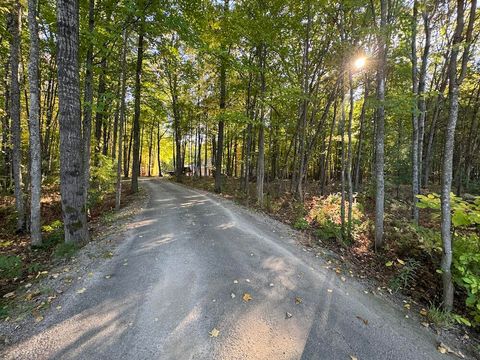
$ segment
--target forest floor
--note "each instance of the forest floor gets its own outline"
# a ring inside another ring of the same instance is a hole
[[[306,246],[298,240],[309,237],[266,215],[204,191],[195,190],[163,180],[143,179],[141,183],[148,198],[133,205],[138,211],[132,219],[121,216],[101,231],[114,244],[102,260],[96,241],[82,248],[70,262],[52,270],[67,288],[51,301],[51,305],[34,318],[23,321],[10,320],[0,324],[0,331],[11,335],[11,341],[1,354],[6,359],[58,358],[73,359],[143,359],[150,358],[173,359],[400,359],[430,359],[462,357],[460,350],[469,356],[463,343],[430,331],[420,324],[421,318],[414,304],[397,306],[384,297],[385,292],[360,281],[356,274],[348,268],[340,256],[328,250]],[[41,282],[51,281],[47,276]]]
[[[43,244],[39,247],[31,247],[29,235],[25,233],[16,233],[15,229],[16,223],[13,196],[0,196],[0,319],[8,319],[32,315],[39,316],[39,310],[48,307],[57,294],[50,287],[38,288],[34,285],[44,278],[52,277],[52,269],[59,266],[70,262],[80,248],[63,243],[63,232],[60,197],[58,185],[43,188],[41,207]],[[99,239],[105,229],[117,216],[114,211],[115,203],[115,192],[107,192],[100,197],[90,211],[88,221],[89,230],[93,240]],[[131,194],[129,182],[122,187],[122,208],[129,208],[130,203],[138,196]],[[18,307],[17,297],[24,296],[25,303]]]
[[[424,244],[417,231],[429,231],[439,225],[432,218],[428,210],[423,210],[420,219],[421,230],[412,226],[410,221],[409,188],[396,187],[386,190],[390,192],[386,206],[385,229],[385,244],[383,250],[376,253],[373,248],[373,229],[374,213],[368,209],[374,209],[374,199],[364,195],[361,200],[366,204],[362,220],[365,227],[355,235],[351,243],[343,244],[336,239],[318,236],[318,225],[311,217],[317,207],[322,205],[319,199],[327,196],[317,197],[319,186],[314,182],[306,186],[304,204],[299,204],[288,191],[290,180],[267,183],[265,187],[265,205],[260,209],[255,201],[255,183],[251,183],[249,190],[250,197],[246,197],[244,192],[240,190],[240,183],[238,178],[225,177],[221,196],[261,212],[295,228],[303,233],[303,244],[317,251],[328,250],[330,254],[334,254],[330,268],[335,271],[341,267],[337,264],[347,265],[359,280],[368,283],[371,289],[382,293],[391,300],[420,315],[421,324],[438,334],[449,333],[467,346],[477,350],[480,355],[480,329],[463,326],[451,318],[446,318],[440,309],[441,295],[441,278],[435,269],[439,269],[441,249],[432,249],[427,253],[425,248],[433,244]],[[210,177],[199,178],[189,176],[183,178],[183,183],[188,186],[212,192],[214,188],[214,179]],[[456,293],[455,312],[463,315],[466,311],[464,303],[465,293]],[[298,219],[308,219],[308,226],[298,228]],[[330,211],[338,217],[340,208],[334,207]],[[409,274],[408,269],[411,264],[415,266]],[[333,192],[334,183],[329,190]]]

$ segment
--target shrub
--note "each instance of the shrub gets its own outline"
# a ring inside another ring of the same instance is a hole
[[[333,239],[340,240],[342,239],[341,226],[341,198],[340,194],[332,194],[324,198],[316,198],[308,216],[316,225],[317,227],[316,235],[322,240],[326,240]],[[363,207],[355,200],[352,206],[352,222],[351,226],[352,230],[352,238],[355,239],[362,233],[368,230],[368,225],[366,229],[363,225],[365,218],[363,214]],[[348,200],[345,203],[345,221],[348,221]]]
[[[478,234],[480,229],[480,196],[476,197],[473,202],[468,202],[452,194],[451,195],[452,223],[454,228],[453,245],[453,264],[452,271],[453,279],[456,285],[464,289],[467,296],[465,302],[471,316],[475,324],[480,324],[480,238]],[[433,209],[437,218],[440,208],[440,197],[436,194],[429,194],[425,196],[419,195],[418,207]]]
[[[43,226],[42,227],[42,231],[45,232],[49,233],[62,228],[63,224],[62,221],[58,220],[56,220],[51,223]]]
[[[22,261],[19,256],[11,255],[0,255],[0,278],[9,279],[21,276],[22,270]]]
[[[78,249],[78,246],[72,243],[59,243],[55,248],[53,254],[54,258],[70,258],[75,254]]]
[[[417,274],[417,270],[421,264],[417,260],[410,258],[405,263],[396,276],[391,279],[389,285],[393,291],[397,291],[408,288],[415,281]]]
[[[309,228],[309,223],[306,219],[302,218],[299,218],[294,222],[293,227],[298,230],[305,230]]]
[[[453,265],[453,269],[452,273],[456,284],[464,289],[465,289],[467,295],[466,304],[475,323],[480,325],[480,238],[475,234],[468,235],[455,237],[453,248],[454,252]]]
[[[340,225],[334,223],[328,220],[326,222],[319,226],[319,227],[315,232],[315,233],[320,240],[325,241],[334,239],[335,240],[340,240],[341,238],[341,229]]]
[[[97,158],[96,161],[98,165],[92,166],[91,175],[91,180],[92,184],[89,191],[89,202],[88,207],[91,208],[96,204],[103,200],[103,196],[107,193],[113,191],[115,187],[116,179],[116,169],[115,164],[113,159],[107,156],[100,154],[96,154]]]

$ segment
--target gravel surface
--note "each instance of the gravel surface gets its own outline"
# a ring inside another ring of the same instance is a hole
[[[136,217],[127,223],[129,229],[116,235],[122,239],[112,256],[73,284],[52,306],[42,321],[21,333],[2,355],[7,359],[345,359],[446,359],[451,355],[438,353],[436,336],[413,319],[405,317],[405,312],[367,290],[350,275],[331,271],[326,260],[296,243],[298,234],[288,227],[268,217],[248,210],[220,197],[160,180],[141,180],[149,196]]]

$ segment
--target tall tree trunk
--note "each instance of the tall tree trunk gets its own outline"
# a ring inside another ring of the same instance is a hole
[[[413,102],[412,113],[412,127],[413,131],[412,138],[412,217],[414,222],[418,224],[419,216],[419,210],[417,206],[418,200],[417,196],[420,194],[419,181],[419,132],[418,109],[418,83],[417,50],[416,41],[417,43],[417,29],[418,7],[418,2],[414,0],[412,26],[411,49],[412,75],[412,89],[413,97],[412,104]]]
[[[208,169],[208,162],[207,164],[208,158],[208,126],[206,123],[205,128],[205,139],[204,158],[204,174],[205,176],[209,176]]]
[[[37,0],[28,0],[28,22],[30,37],[30,49],[28,70],[29,74],[30,102],[29,120],[30,136],[30,184],[31,188],[30,207],[30,229],[32,245],[40,245],[42,241],[41,234],[41,216],[40,212],[41,190],[41,153],[40,130],[40,100],[39,77],[39,47],[38,34],[37,11]]]
[[[202,167],[201,152],[202,145],[201,128],[199,124],[198,129],[198,138],[197,155],[196,168],[196,172],[197,176],[201,177],[202,176],[201,165]]]
[[[223,154],[224,132],[224,111],[226,107],[226,55],[221,53],[220,66],[220,96],[219,103],[220,115],[220,119],[218,123],[218,131],[217,152],[215,158],[215,187],[214,189],[216,193],[221,193],[222,189],[222,166]],[[227,14],[229,6],[229,0],[224,0],[224,8],[223,10],[225,19]],[[224,46],[223,51],[224,53],[226,50],[226,46]],[[224,25],[226,22],[224,20]]]
[[[345,241],[346,237],[345,216],[345,174],[346,170],[345,157],[345,133],[346,111],[346,95],[345,76],[344,72],[346,71],[344,65],[342,76],[342,87],[341,110],[341,118],[339,126],[339,130],[341,138],[341,172],[340,176],[341,188],[341,202],[340,207],[341,233],[342,241]]]
[[[265,142],[264,138],[265,128],[265,98],[266,82],[265,78],[266,64],[266,45],[262,44],[260,47],[259,65],[260,71],[260,120],[259,128],[258,147],[257,172],[257,201],[259,206],[262,207],[264,200],[264,190],[265,168]]]
[[[10,74],[11,78],[10,103],[11,131],[12,155],[12,163],[14,183],[14,187],[15,203],[17,215],[17,231],[24,231],[26,226],[25,215],[25,209],[21,168],[22,153],[21,152],[21,135],[20,112],[20,99],[19,68],[20,50],[21,8],[20,4],[17,0],[13,5],[12,11],[8,17],[8,30],[11,35],[10,50]]]
[[[134,193],[138,192],[138,178],[140,174],[140,109],[141,85],[142,71],[144,43],[144,15],[143,13],[139,23],[138,39],[137,58],[135,80],[135,101],[134,108],[133,131],[133,153],[132,172],[131,189]]]
[[[84,180],[85,172],[83,158],[83,145],[81,123],[80,89],[78,55],[79,43],[79,15],[78,0],[57,0],[57,56],[59,95],[60,150],[60,183],[65,239],[65,243],[80,243],[88,240],[88,233],[85,204]]]
[[[151,172],[153,164],[153,125],[152,123],[150,130],[149,140],[148,149],[148,169],[147,174],[148,172],[148,177],[150,177],[152,176],[152,172]]]
[[[106,82],[105,75],[106,77],[107,64],[107,60],[105,54],[100,61],[100,71],[98,89],[96,110],[95,119],[95,155],[94,162],[95,160],[95,165],[99,166],[99,155],[101,151],[102,129],[104,126],[104,115],[106,106],[105,102]]]
[[[161,158],[161,141],[162,135],[160,135],[160,122],[158,122],[157,127],[157,155],[158,171],[158,175],[159,177],[163,177],[162,171]]]
[[[357,156],[355,164],[355,170],[354,187],[355,191],[359,191],[362,160],[362,154],[363,138],[365,130],[366,106],[367,101],[369,94],[369,80],[366,75],[365,80],[364,97],[360,117],[360,126],[358,142],[357,151]]]
[[[306,166],[305,161],[305,152],[307,117],[308,108],[309,100],[308,102],[309,90],[309,59],[310,37],[311,18],[310,9],[310,0],[307,3],[307,21],[305,27],[305,35],[303,47],[302,68],[302,96],[303,96],[299,113],[299,136],[298,157],[299,163],[296,181],[296,187],[295,192],[297,197],[302,201],[304,197],[303,184]]]
[[[324,162],[322,168],[321,178],[320,182],[321,186],[320,192],[322,195],[326,192],[325,191],[327,176],[329,173],[328,169],[330,162],[332,142],[332,139],[334,134],[336,122],[337,114],[337,101],[335,100],[332,120],[332,124],[330,130],[328,143],[325,157]]]
[[[178,101],[178,97],[177,74],[175,73],[173,77],[172,98],[172,102],[174,121],[174,153],[173,151],[174,159],[174,163],[176,179],[177,182],[183,182],[183,172],[182,149],[182,135],[180,123],[180,114]]]
[[[348,203],[347,226],[347,236],[350,241],[352,234],[352,222],[353,200],[353,194],[352,171],[352,124],[353,118],[354,96],[352,74],[351,69],[349,72],[349,100],[350,104],[349,109],[348,128],[347,133],[348,137],[347,160],[347,174],[348,196]]]
[[[452,311],[454,291],[451,272],[452,254],[451,213],[450,194],[452,182],[452,176],[454,141],[455,129],[458,116],[459,100],[459,87],[462,82],[465,75],[467,62],[469,57],[469,53],[476,8],[476,0],[471,1],[470,18],[465,39],[465,46],[461,63],[462,65],[460,74],[457,73],[459,49],[463,40],[464,20],[465,4],[464,0],[457,0],[457,9],[456,26],[453,38],[449,66],[449,101],[450,109],[445,134],[441,198],[441,232],[443,248],[443,253],[441,265],[443,285],[443,306],[446,311]]]
[[[11,183],[11,153],[9,144],[10,142],[9,138],[10,128],[10,90],[8,84],[8,71],[5,71],[4,86],[4,115],[2,118],[2,139],[1,146],[0,150],[3,155],[3,161],[0,168],[2,174],[6,179],[3,185],[5,189],[9,188]],[[5,68],[10,68],[10,59],[8,59]]]
[[[381,18],[378,39],[378,56],[377,79],[377,102],[378,102],[376,114],[376,129],[375,150],[376,154],[375,165],[376,190],[375,201],[375,250],[381,248],[383,244],[384,226],[384,198],[385,194],[384,189],[384,111],[385,93],[385,69],[387,48],[386,45],[387,18],[387,0],[381,0]]]
[[[418,109],[419,111],[418,126],[418,190],[421,194],[422,183],[423,161],[424,134],[425,132],[426,104],[425,94],[428,59],[430,51],[430,42],[431,36],[430,21],[430,17],[425,8],[422,12],[422,17],[424,22],[425,42],[422,55],[422,64],[421,64],[418,82]]]
[[[90,182],[90,165],[91,143],[92,117],[93,91],[93,43],[90,37],[88,40],[88,46],[86,56],[86,67],[84,89],[83,120],[83,134],[84,150],[83,150],[85,173],[84,182],[85,180],[84,188],[85,194],[86,208],[88,201],[88,193]],[[89,0],[89,11],[88,28],[90,36],[93,36],[95,11],[94,8],[94,0]]]
[[[119,125],[118,142],[117,168],[116,191],[116,199],[115,206],[116,210],[120,210],[121,200],[121,196],[122,188],[121,184],[123,145],[124,132],[125,114],[126,102],[125,104],[126,88],[126,63],[127,41],[127,32],[125,28],[123,31],[123,42],[121,64],[121,85]]]

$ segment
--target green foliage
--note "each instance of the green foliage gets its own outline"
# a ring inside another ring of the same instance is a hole
[[[454,323],[454,317],[452,313],[444,310],[440,307],[437,307],[433,305],[429,307],[427,315],[427,319],[436,326],[440,328],[448,329],[452,327]]]
[[[398,291],[403,289],[407,289],[415,280],[417,276],[417,271],[420,266],[420,262],[414,259],[409,258],[401,268],[398,274],[390,280],[389,287],[394,291]]]
[[[22,261],[20,257],[15,255],[0,255],[0,278],[7,279],[15,278],[20,276],[22,272]]]
[[[474,202],[468,202],[459,197],[458,197],[451,193],[450,196],[450,201],[452,213],[452,223],[454,227],[459,227],[480,226],[480,196],[475,197]],[[428,208],[436,210],[439,210],[441,205],[440,196],[437,194],[429,194],[427,195],[417,195],[419,201],[417,205],[420,208]]]
[[[480,325],[480,239],[478,235],[474,234],[468,234],[470,235],[458,236],[455,238],[454,245],[453,273],[455,283],[466,291],[467,296],[466,300],[466,304],[475,323]]]
[[[59,243],[55,248],[53,254],[54,258],[70,258],[75,254],[78,249],[78,246],[72,243]]]
[[[49,233],[62,228],[63,225],[62,221],[58,220],[54,220],[52,223],[42,226],[42,232],[46,232]]]
[[[33,273],[37,273],[42,270],[42,265],[40,263],[36,262],[32,262],[27,268],[27,272],[32,274]]]
[[[335,240],[341,240],[341,227],[337,224],[336,224],[331,221],[327,220],[322,224],[319,227],[315,232],[316,236],[319,237],[320,240],[325,241],[334,239]]]
[[[63,225],[61,225],[61,226],[52,231],[45,236],[42,243],[39,247],[39,248],[44,250],[48,250],[53,248],[64,241],[64,232]]]
[[[298,230],[305,230],[309,228],[309,223],[306,219],[302,218],[299,218],[294,222],[293,227]]]
[[[98,165],[92,166],[91,173],[91,181],[92,185],[90,186],[89,195],[89,202],[88,206],[91,208],[92,207],[103,200],[105,194],[114,190],[115,186],[116,175],[116,171],[114,159],[104,155],[100,154],[96,154],[97,160]]]
[[[480,197],[476,197],[471,203],[451,194],[452,223],[456,229],[453,242],[453,265],[452,274],[455,283],[465,291],[466,295],[466,305],[475,324],[480,324],[480,238],[478,234],[480,227]],[[429,194],[425,196],[418,196],[419,200],[418,206],[421,208],[429,208],[438,211],[440,208],[440,197],[436,194]]]
[[[338,194],[332,194],[324,198],[317,198],[308,215],[310,217],[317,227],[316,234],[320,239],[324,241],[332,239],[340,240],[342,239],[341,228],[341,196]],[[364,218],[362,205],[357,201],[353,203],[352,214],[352,237],[355,238],[359,234],[368,230],[368,223],[362,221]],[[348,203],[346,202],[345,206],[348,210]]]

